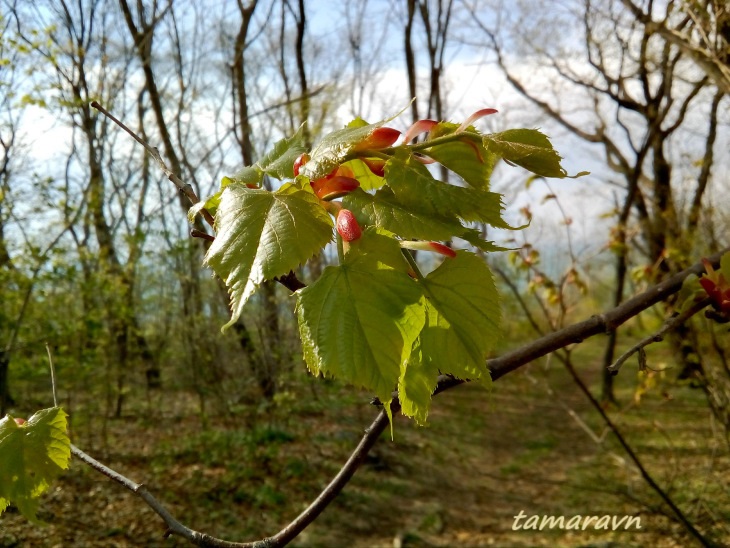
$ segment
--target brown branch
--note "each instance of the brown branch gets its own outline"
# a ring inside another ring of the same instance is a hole
[[[647,35],[656,33],[669,43],[674,44],[693,59],[713,81],[717,87],[725,93],[730,93],[730,66],[726,65],[715,53],[707,50],[693,43],[690,37],[666,26],[664,22],[653,21],[651,14],[646,13],[638,6],[629,0],[621,0],[623,4],[645,27]]]
[[[96,101],[92,101],[90,105],[108,118],[127,133],[144,148],[157,163],[167,177],[178,189],[182,193],[188,198],[193,205],[200,201],[191,185],[182,181],[177,174],[170,170],[161,156],[158,149],[150,145],[129,128],[122,122],[109,112]],[[210,213],[206,210],[202,209],[201,214],[210,226],[214,228],[214,220]]]
[[[196,545],[229,548],[277,548],[286,545],[316,519],[349,482],[369,451],[389,424],[387,414],[382,410],[365,433],[347,461],[333,479],[307,509],[275,535],[259,541],[246,543],[227,542],[193,530],[181,524],[141,485],[130,480],[91,458],[77,448],[72,447],[72,453],[100,472],[141,497],[163,520],[168,527],[168,534],[178,534]],[[508,373],[540,357],[597,334],[615,330],[627,320],[679,291],[685,278],[692,274],[700,274],[706,269],[702,263],[698,263],[603,314],[595,316],[550,334],[505,355],[486,361],[493,380],[497,380]],[[434,395],[469,381],[441,375]],[[728,248],[708,259],[710,263],[717,267],[723,253],[730,251]],[[399,401],[395,398],[391,405],[392,414],[400,410]],[[626,450],[633,454],[629,446]]]
[[[646,347],[655,342],[661,342],[665,334],[684,323],[690,318],[708,306],[711,302],[710,298],[705,298],[681,313],[668,319],[660,329],[656,332],[643,339],[623,354],[613,363],[606,368],[613,374],[617,374],[620,368],[630,357],[638,352],[642,352]]]
[[[671,509],[682,524],[698,541],[703,547],[711,547],[713,546],[692,524],[674,502],[655,481],[643,464],[633,449],[607,414],[600,402],[595,398],[586,385],[577,373],[570,360],[565,360],[565,364],[574,381],[606,423],[616,437],[620,444],[639,470],[643,478]]]

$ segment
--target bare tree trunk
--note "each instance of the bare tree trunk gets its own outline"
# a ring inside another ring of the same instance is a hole
[[[4,416],[8,408],[16,403],[9,392],[8,374],[9,364],[9,359],[4,350],[0,349],[0,417]]]
[[[412,101],[411,105],[412,121],[415,122],[420,119],[417,101],[415,99],[417,96],[417,83],[415,57],[412,42],[412,34],[414,18],[415,14],[416,0],[407,0],[407,6],[408,10],[406,24],[404,31],[404,43],[410,98]]]
[[[238,5],[241,19],[234,45],[234,57],[232,65],[232,76],[235,102],[234,106],[236,118],[236,135],[244,165],[254,164],[254,154],[249,116],[245,54],[250,26],[258,0],[253,0],[246,6],[239,0]],[[269,281],[262,284],[263,308],[262,336],[263,340],[258,352],[249,354],[255,376],[263,398],[270,399],[276,394],[276,358],[271,351],[280,339],[278,313],[276,302],[275,282]],[[240,326],[236,328],[240,338],[241,347],[245,350],[249,350],[252,342],[242,321]],[[302,3],[298,20],[301,27],[298,31],[298,47],[302,47],[305,20]],[[300,72],[300,83],[306,87],[306,76]],[[264,185],[270,184],[266,180]]]

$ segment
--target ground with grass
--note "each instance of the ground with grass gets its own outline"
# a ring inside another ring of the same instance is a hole
[[[540,362],[501,379],[490,393],[476,386],[461,386],[435,398],[428,427],[420,428],[400,417],[395,421],[394,442],[387,431],[345,492],[292,545],[303,547],[439,546],[682,547],[695,544],[648,486],[559,363]],[[264,410],[243,406],[237,414],[207,416],[204,421],[196,411],[195,400],[178,393],[157,393],[122,419],[106,421],[102,428],[72,422],[75,443],[121,473],[145,485],[186,525],[229,540],[255,540],[275,533],[307,505],[336,472],[376,413],[365,394],[323,380],[298,380],[277,405]],[[661,380],[635,403],[636,374],[628,364],[619,377],[618,395],[623,406],[610,412],[651,473],[701,531],[722,545],[730,545],[730,456],[726,439],[712,421],[701,391]],[[0,546],[85,547],[184,546],[182,539],[164,539],[163,523],[138,498],[76,461],[44,498],[40,516],[48,525],[34,527],[11,509],[0,517]],[[520,510],[526,515],[640,517],[641,529],[609,531],[512,530]],[[575,358],[581,372],[595,388],[599,372],[588,347]]]

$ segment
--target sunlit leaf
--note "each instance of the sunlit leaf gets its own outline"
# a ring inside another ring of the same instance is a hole
[[[433,392],[436,387],[439,373],[438,365],[432,360],[424,357],[419,338],[415,344],[409,360],[402,368],[398,386],[399,399],[402,412],[405,416],[412,417],[418,424],[425,425],[427,418]]]
[[[333,222],[312,192],[293,184],[286,184],[274,193],[259,189],[250,189],[242,185],[230,185],[223,192],[216,216],[216,237],[208,251],[205,260],[224,281],[231,295],[232,318],[224,328],[233,324],[241,314],[243,306],[263,282],[285,274],[308,260],[332,239]]]
[[[394,269],[379,260],[378,256],[393,257],[400,252],[397,242],[389,238],[382,239],[371,230],[364,232],[362,239],[351,243],[353,247],[342,265],[327,267],[321,277],[313,284],[297,293],[297,314],[306,364],[312,373],[331,376],[368,389],[376,394],[387,407],[393,390],[397,387],[401,366],[409,357],[413,343],[421,330],[424,322],[424,313],[419,285],[404,272]],[[356,249],[361,240],[374,239],[368,253],[359,253]]]
[[[354,159],[343,164],[343,166],[347,167],[352,170],[353,175],[360,183],[360,188],[364,190],[374,190],[382,187],[385,182],[384,178],[374,174],[361,159]]]
[[[345,161],[349,153],[370,136],[377,129],[400,115],[403,111],[384,120],[369,125],[359,118],[353,121],[346,127],[326,135],[315,147],[311,152],[309,161],[302,167],[300,172],[311,180],[323,177]]]
[[[512,129],[502,132],[483,136],[483,142],[486,149],[508,161],[524,168],[540,176],[549,177],[564,178],[569,176],[560,163],[561,157],[553,147],[547,136],[535,129]],[[588,174],[588,172],[581,172],[572,177],[578,177]]]
[[[392,189],[399,202],[409,208],[422,214],[449,218],[455,215],[467,221],[477,221],[501,228],[513,228],[502,219],[503,204],[501,194],[451,185],[435,179],[425,166],[412,157],[400,154],[386,163],[386,182]]]
[[[404,413],[415,418],[421,423],[425,421],[430,401],[426,396],[436,385],[436,378],[439,371],[463,379],[479,380],[488,385],[491,381],[486,365],[487,354],[498,339],[501,314],[497,292],[491,272],[484,261],[480,257],[465,251],[458,251],[455,259],[448,259],[419,283],[422,287],[426,303],[426,322],[413,355],[403,371],[399,383],[399,393]]]
[[[304,126],[302,125],[293,136],[278,141],[274,146],[274,148],[258,161],[256,165],[263,173],[279,180],[290,179],[294,177],[293,169],[294,161],[303,153],[307,151],[304,139]]]
[[[375,129],[382,126],[384,122],[380,122],[373,124],[352,126],[337,130],[327,135],[315,146],[310,155],[310,160],[301,168],[300,173],[313,180],[323,177],[345,161],[346,157],[355,145],[366,139]]]
[[[354,213],[359,223],[363,226],[376,226],[392,232],[405,239],[440,240],[448,241],[455,237],[461,238],[486,251],[495,251],[500,249],[490,242],[483,240],[477,230],[464,227],[455,216],[448,218],[433,214],[424,213],[400,203],[390,187],[384,187],[372,195],[360,190],[351,193],[343,199],[343,205]]]
[[[293,136],[278,141],[268,153],[252,166],[246,166],[234,175],[229,177],[224,177],[221,185],[222,189],[232,183],[239,183],[259,186],[265,175],[281,180],[294,178],[293,165],[297,157],[307,151],[304,144],[303,125],[297,131]]]
[[[483,143],[466,136],[460,141],[452,141],[428,148],[422,152],[458,175],[468,184],[477,189],[487,191],[489,187],[490,178],[499,156],[487,150]],[[441,122],[431,130],[430,140],[454,133],[458,126],[452,123]]]
[[[27,519],[38,523],[36,515],[39,504],[39,497],[47,490],[51,483],[68,465],[70,457],[70,441],[66,432],[66,413],[60,408],[55,407],[37,412],[24,425],[18,425],[12,417],[7,416],[0,420],[0,514],[12,502]]]

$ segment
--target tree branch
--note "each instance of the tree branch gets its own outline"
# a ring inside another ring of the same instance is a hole
[[[90,105],[112,121],[127,133],[145,149],[154,159],[170,181],[184,194],[188,197],[192,205],[196,204],[200,201],[191,185],[182,181],[177,174],[170,170],[162,158],[157,148],[150,145],[109,112],[96,101],[92,101]],[[210,226],[214,228],[214,222],[213,218],[207,210],[202,209],[201,214]]]
[[[638,352],[642,352],[644,348],[653,343],[662,341],[665,334],[682,324],[706,307],[712,302],[709,298],[705,298],[692,306],[683,312],[666,320],[663,326],[655,333],[643,339],[623,354],[612,364],[606,368],[613,374],[617,374],[621,366],[633,355]]]
[[[716,86],[725,93],[730,93],[730,67],[722,62],[714,53],[692,43],[692,39],[675,30],[667,27],[664,22],[657,22],[652,19],[650,14],[645,13],[642,9],[630,0],[621,0],[623,4],[645,27],[647,34],[657,33],[669,43],[674,44],[692,58],[712,79]]]

